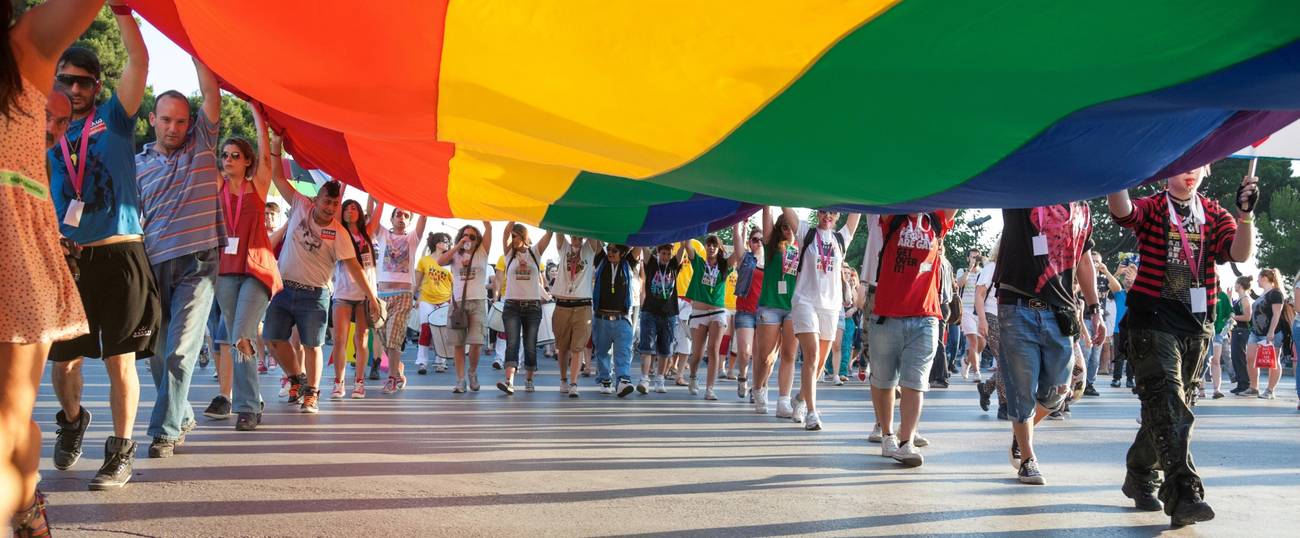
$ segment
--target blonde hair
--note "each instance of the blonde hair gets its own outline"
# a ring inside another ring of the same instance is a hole
[[[1260,277],[1268,279],[1273,285],[1275,289],[1281,289],[1281,283],[1278,270],[1274,268],[1264,268],[1260,270]]]

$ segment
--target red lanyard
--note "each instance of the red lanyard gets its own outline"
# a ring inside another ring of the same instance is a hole
[[[226,202],[224,207],[229,221],[229,229],[233,231],[237,229],[240,215],[242,214],[242,207],[244,200],[244,195],[248,185],[247,181],[241,182],[240,191],[233,216],[230,213],[232,203],[229,198],[231,193],[228,187],[229,181],[223,184],[222,188],[224,192],[223,198]]]
[[[80,147],[76,164],[77,169],[74,173],[73,163],[65,134],[60,140],[60,144],[68,174],[78,200],[82,199],[82,191],[90,131],[94,120],[96,109],[92,108],[83,125],[80,142]]]
[[[1184,257],[1189,264],[1196,287],[1200,287],[1201,280],[1199,275],[1201,264],[1204,258],[1204,253],[1203,249],[1204,241],[1204,229],[1199,235],[1197,254],[1194,260],[1188,241],[1182,227],[1181,219],[1173,207],[1172,201],[1167,200],[1169,212],[1174,225],[1178,232]],[[1200,202],[1194,195],[1191,202],[1195,203]]]

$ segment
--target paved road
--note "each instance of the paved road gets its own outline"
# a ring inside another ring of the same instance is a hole
[[[142,446],[133,483],[118,492],[88,492],[85,485],[98,466],[109,427],[106,378],[97,364],[86,365],[88,406],[94,414],[85,457],[71,471],[55,471],[49,460],[56,400],[46,386],[36,408],[47,430],[42,488],[50,494],[52,519],[58,536],[490,536],[695,535],[718,536],[968,534],[1151,536],[1168,530],[1166,516],[1133,511],[1119,492],[1125,451],[1136,430],[1137,400],[1126,390],[1103,387],[1101,396],[1077,405],[1071,421],[1047,423],[1038,436],[1046,487],[1019,486],[1006,460],[1009,426],[977,408],[974,386],[961,382],[929,396],[921,430],[931,441],[923,468],[903,469],[864,441],[872,419],[867,388],[860,384],[821,388],[827,430],[816,433],[754,412],[735,397],[734,384],[721,385],[719,402],[704,402],[675,387],[666,395],[632,396],[624,400],[587,391],[579,401],[559,397],[554,362],[544,358],[538,393],[506,397],[492,387],[497,378],[484,359],[483,392],[451,395],[452,374],[414,376],[405,392],[391,397],[373,392],[365,401],[322,402],[321,415],[302,415],[275,401],[269,401],[265,426],[253,433],[233,431],[233,421],[204,420],[173,459],[148,460],[144,432],[154,393],[142,367],[143,401],[136,435]],[[1300,522],[1300,418],[1290,377],[1277,402],[1233,397],[1200,405],[1194,451],[1219,519],[1173,533],[1177,535],[1293,535]],[[197,374],[191,400],[200,412],[216,389],[211,367]],[[275,395],[279,375],[262,376],[264,393]]]

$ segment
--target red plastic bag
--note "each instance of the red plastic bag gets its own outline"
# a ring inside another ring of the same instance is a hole
[[[1255,368],[1266,369],[1277,368],[1278,362],[1277,349],[1270,343],[1259,345],[1257,352],[1255,363]]]

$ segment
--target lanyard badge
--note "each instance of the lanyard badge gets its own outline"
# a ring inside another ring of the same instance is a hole
[[[96,109],[92,108],[90,114],[86,117],[81,134],[79,151],[74,158],[70,151],[68,142],[65,134],[60,140],[60,146],[67,172],[76,196],[73,200],[70,200],[63,220],[63,224],[73,227],[78,227],[84,208],[82,196],[90,133],[94,121]]]

